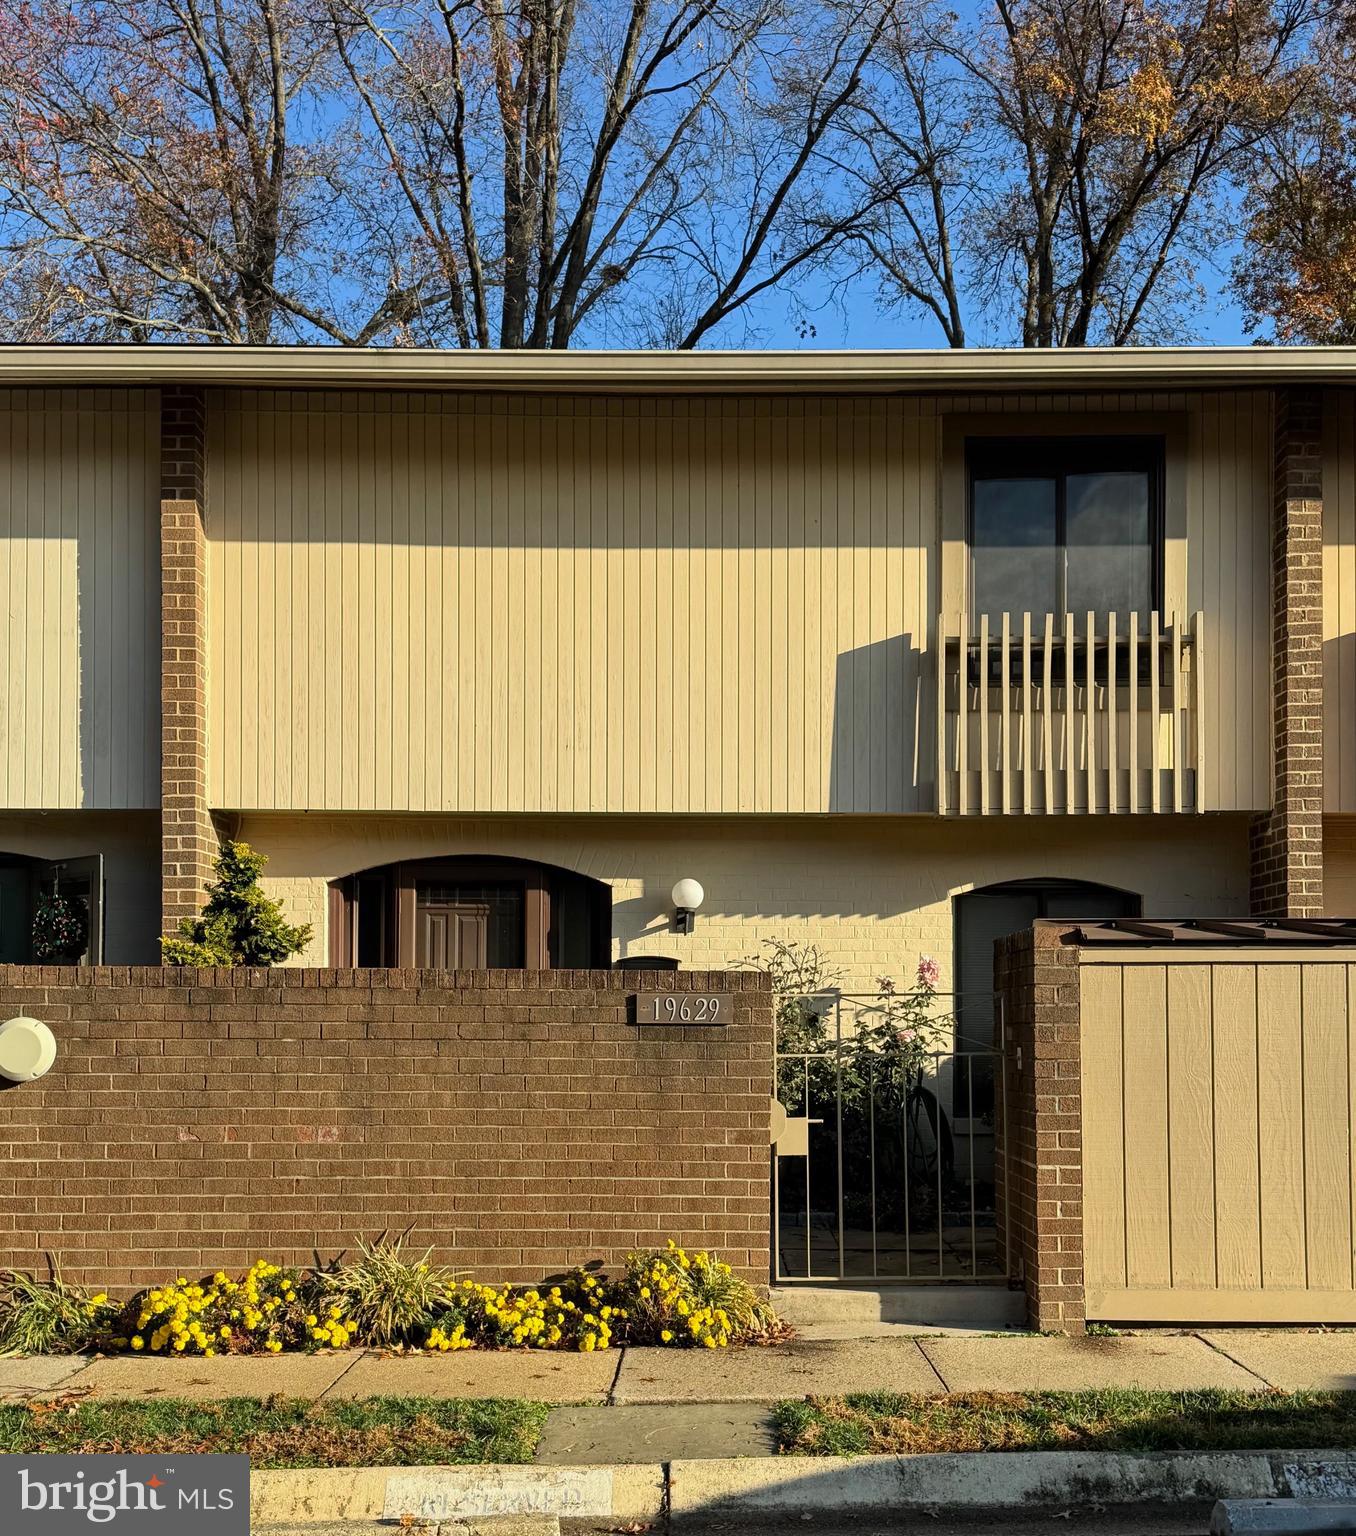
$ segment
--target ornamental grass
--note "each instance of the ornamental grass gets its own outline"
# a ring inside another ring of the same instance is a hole
[[[776,1337],[783,1330],[771,1308],[727,1264],[705,1250],[690,1254],[671,1240],[665,1249],[630,1253],[618,1277],[578,1269],[560,1281],[535,1287],[494,1286],[461,1277],[403,1249],[406,1235],[361,1243],[355,1260],[302,1270],[259,1259],[238,1279],[219,1271],[195,1282],[182,1275],[121,1302],[68,1285],[55,1272],[48,1282],[21,1275],[0,1276],[0,1347],[9,1354],[96,1348],[105,1352],[201,1356],[329,1351],[355,1346],[438,1353],[474,1348],[525,1348],[595,1352],[626,1343],[716,1349]]]

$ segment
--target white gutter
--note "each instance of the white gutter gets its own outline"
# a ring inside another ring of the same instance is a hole
[[[689,352],[573,351],[560,352],[217,346],[0,346],[0,386],[155,385],[171,383],[301,388],[370,387],[519,391],[626,392],[636,391],[879,392],[1019,388],[1120,389],[1152,386],[1185,388],[1240,384],[1259,386],[1287,382],[1356,384],[1356,348],[1246,347]]]

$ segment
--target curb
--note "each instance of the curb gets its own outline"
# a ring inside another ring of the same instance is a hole
[[[517,1516],[613,1519],[646,1523],[660,1518],[666,1509],[667,1481],[665,1468],[658,1464],[606,1466],[549,1466],[488,1464],[448,1467],[394,1467],[272,1470],[251,1474],[250,1524],[290,1525],[317,1522],[437,1522]]]
[[[1291,1499],[1287,1500],[1227,1500],[1217,1503],[1212,1514],[1210,1529],[1211,1536],[1308,1536],[1312,1533],[1349,1532],[1356,1530],[1356,1507],[1350,1503],[1317,1502]]]
[[[984,1509],[1260,1500],[1356,1500],[1356,1452],[1299,1451],[1222,1453],[992,1452],[839,1458],[789,1456],[606,1466],[469,1465],[460,1467],[308,1469],[256,1472],[251,1481],[251,1523],[465,1521],[517,1516],[609,1519],[644,1523],[662,1519],[695,1525],[714,1517],[915,1509]]]

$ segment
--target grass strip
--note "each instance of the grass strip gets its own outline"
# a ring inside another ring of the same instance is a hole
[[[280,1397],[223,1399],[218,1401],[83,1399],[65,1398],[0,1406],[0,1453],[245,1453],[255,1469],[530,1462],[549,1409],[545,1403],[512,1399],[442,1399],[423,1397],[386,1397],[321,1403]]]
[[[1356,1443],[1356,1392],[1205,1391],[1173,1392],[1120,1389],[1087,1392],[971,1393],[934,1396],[874,1393],[781,1402],[774,1411],[780,1452],[805,1456],[1026,1450],[1207,1451],[1345,1447]]]

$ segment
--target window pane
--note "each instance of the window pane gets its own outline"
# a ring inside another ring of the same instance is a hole
[[[1146,614],[1152,607],[1152,553],[1150,541],[1150,503],[1148,475],[1137,471],[1069,475],[1066,493],[1067,557],[1067,607],[1076,614],[1086,611]]]
[[[356,884],[357,917],[356,928],[356,964],[361,967],[379,967],[396,963],[395,955],[388,955],[385,940],[385,921],[387,901],[387,887],[384,879],[359,879]]]
[[[1002,613],[1042,613],[1058,611],[1058,554],[1056,544],[1056,487],[1053,479],[977,479],[973,486],[973,602],[976,617],[983,614],[1001,617]]]
[[[607,965],[608,960],[601,930],[600,903],[592,882],[567,875],[557,875],[552,882],[548,944],[550,963],[553,968],[572,968],[585,969]]]

